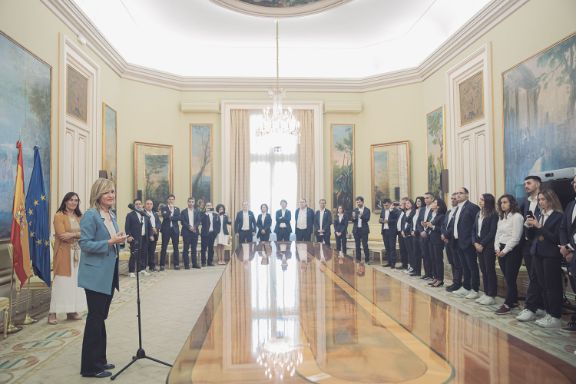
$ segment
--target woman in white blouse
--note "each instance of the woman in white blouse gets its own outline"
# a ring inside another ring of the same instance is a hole
[[[522,255],[518,246],[523,232],[524,219],[520,212],[516,199],[512,195],[506,194],[498,198],[497,208],[499,215],[499,219],[494,243],[496,256],[506,281],[507,292],[504,304],[496,311],[497,316],[509,313],[511,309],[518,306],[517,277],[522,261]]]

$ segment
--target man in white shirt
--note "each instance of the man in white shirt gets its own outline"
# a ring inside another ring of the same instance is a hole
[[[361,195],[356,198],[357,209],[356,207],[352,213],[353,229],[353,233],[355,240],[356,251],[355,252],[357,262],[361,263],[361,268],[363,268],[363,264],[361,262],[361,246],[364,251],[365,262],[368,263],[370,259],[369,255],[368,238],[370,230],[369,227],[369,222],[371,214],[370,209],[364,206],[364,199]]]
[[[148,275],[145,269],[148,244],[148,240],[152,234],[152,230],[149,219],[146,215],[142,215],[142,201],[139,199],[134,199],[133,204],[136,209],[127,214],[125,222],[125,231],[127,236],[127,240],[130,244],[129,273],[131,277],[135,277],[135,271]]]
[[[274,232],[277,237],[277,241],[290,241],[290,234],[292,233],[291,220],[291,211],[287,207],[287,201],[283,199],[280,201],[281,209],[277,210],[275,216],[276,222]]]
[[[161,207],[162,223],[161,227],[162,241],[160,259],[160,271],[164,270],[165,261],[167,249],[170,241],[172,242],[173,254],[173,261],[176,262],[179,258],[179,241],[180,233],[179,229],[180,213],[179,208],[174,205],[175,201],[175,196],[171,193],[167,198],[167,204]],[[177,267],[176,263],[173,267]]]
[[[326,199],[320,199],[319,201],[320,209],[315,213],[314,224],[314,228],[316,236],[317,242],[323,243],[330,247],[330,237],[331,233],[330,229],[332,224],[332,215],[330,211],[326,209]]]
[[[400,260],[402,264],[400,269],[408,269],[408,252],[406,244],[406,240],[402,234],[403,226],[405,222],[406,218],[405,210],[406,210],[405,204],[409,197],[405,197],[401,199],[399,204],[398,211],[400,214],[397,221],[396,227],[398,238],[400,254]]]
[[[199,269],[200,267],[197,258],[197,246],[199,233],[198,228],[201,223],[201,219],[200,212],[195,207],[195,198],[191,197],[187,200],[187,209],[181,212],[182,236],[184,244],[183,247],[183,257],[185,270],[190,268],[189,251],[191,251],[192,267]]]
[[[252,237],[256,230],[256,221],[253,212],[249,210],[249,204],[245,201],[242,205],[242,210],[238,212],[236,216],[234,225],[235,231],[239,236],[239,242],[240,244],[252,242]]]
[[[393,209],[391,199],[386,198],[382,201],[383,205],[379,221],[382,226],[381,229],[381,233],[383,240],[388,262],[384,267],[395,268],[396,260],[396,246],[397,224],[399,213],[397,210]]]
[[[158,214],[153,211],[154,202],[150,199],[147,199],[145,203],[145,210],[150,220],[152,230],[152,234],[148,242],[147,253],[147,263],[150,272],[155,271],[155,261],[156,247],[159,235],[161,223]]]
[[[202,226],[201,231],[201,260],[202,266],[213,266],[214,244],[215,239],[220,230],[220,219],[218,214],[213,209],[211,202],[206,202],[205,207],[205,212],[202,216],[201,223]],[[206,252],[209,254],[206,260]]]
[[[313,229],[314,223],[314,211],[308,207],[306,199],[301,199],[299,203],[299,208],[295,211],[296,227],[296,241],[311,241],[311,237]]]

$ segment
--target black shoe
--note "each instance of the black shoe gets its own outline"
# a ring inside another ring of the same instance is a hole
[[[176,265],[174,266],[174,270],[180,270],[180,266]]]
[[[213,267],[215,266],[214,263],[209,263],[208,266]]]
[[[165,269],[165,267],[164,266],[160,266],[159,271],[164,271]]]
[[[83,377],[87,377],[102,378],[110,377],[112,374],[112,373],[105,370],[102,371],[97,373],[82,374]]]
[[[383,267],[387,268],[388,267],[392,267],[392,265],[388,263],[383,266]]]
[[[189,270],[190,268],[190,266],[185,266],[184,269]]]
[[[421,279],[424,280],[429,280],[430,278],[430,276],[426,275],[421,276]]]
[[[563,330],[572,332],[576,332],[576,318],[573,317],[571,321],[567,323],[567,325],[561,328],[563,329]]]
[[[202,267],[206,267],[207,265],[204,261],[202,264]]]
[[[103,370],[110,370],[115,369],[115,365],[113,364],[108,363],[103,366],[102,367]]]
[[[461,288],[461,285],[457,284],[451,284],[450,286],[446,287],[446,291],[451,292],[457,291],[457,290]]]
[[[198,265],[196,264],[192,266],[192,268],[196,269],[200,269],[202,268]]]
[[[419,277],[422,275],[419,273],[411,272],[409,275],[409,276],[414,277]]]
[[[394,264],[392,265],[388,266],[392,269],[396,269],[395,265]]]

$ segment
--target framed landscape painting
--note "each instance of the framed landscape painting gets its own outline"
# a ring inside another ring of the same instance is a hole
[[[460,120],[460,125],[462,126],[484,118],[484,101],[483,72],[480,71],[459,84],[459,92]]]
[[[141,196],[142,200],[151,199],[154,203],[155,207],[166,201],[168,194],[172,193],[173,189],[173,149],[171,145],[166,145],[134,142],[134,196]]]
[[[353,173],[354,167],[354,125],[350,124],[332,124],[331,129],[330,162],[332,193],[332,207],[336,209],[339,205],[343,205],[345,211],[349,213],[353,210],[354,188],[354,177]]]
[[[503,73],[504,152],[505,184],[506,191],[517,196],[524,196],[523,183],[524,177],[531,174],[553,170],[572,167],[576,165],[576,89],[576,33],[527,59]]]
[[[212,126],[209,124],[191,124],[190,162],[191,182],[191,196],[195,198],[197,202],[201,200],[204,202],[212,201],[213,176],[212,171],[213,160],[212,159]]]
[[[444,168],[444,115],[443,106],[426,115],[427,135],[427,146],[428,180],[428,190],[437,196],[443,198],[442,183],[442,171]]]
[[[117,115],[116,111],[103,102],[103,141],[102,139],[103,152],[102,157],[103,169],[107,171],[107,177],[117,185]]]
[[[86,123],[88,118],[87,116],[88,104],[88,79],[76,69],[69,65],[66,67],[66,108],[67,114],[76,118]]]
[[[18,151],[15,144],[20,139],[23,149],[24,183],[26,191],[28,186],[34,162],[34,147],[38,146],[41,159],[45,192],[50,194],[51,173],[51,67],[0,31],[0,162],[1,166],[0,181],[0,242],[8,241],[10,236],[12,219],[12,209],[16,176]]]
[[[372,208],[375,213],[380,213],[383,199],[388,198],[394,201],[398,201],[403,197],[410,196],[410,163],[409,142],[405,141],[371,145],[371,168],[372,190]]]

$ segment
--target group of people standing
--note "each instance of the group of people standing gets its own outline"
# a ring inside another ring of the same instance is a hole
[[[430,192],[418,197],[414,201],[409,198],[403,198],[396,209],[389,199],[384,200],[380,221],[382,225],[382,234],[388,260],[386,267],[396,268],[396,239],[398,239],[403,270],[412,276],[427,280],[432,287],[444,286],[444,249],[452,271],[452,284],[445,289],[458,297],[473,300],[480,305],[494,305],[497,292],[496,259],[504,276],[506,287],[505,302],[494,312],[498,315],[506,315],[519,305],[517,279],[523,259],[529,276],[529,285],[523,310],[515,317],[519,321],[534,321],[540,326],[547,328],[561,327],[561,311],[563,299],[562,263],[568,263],[575,273],[574,253],[576,234],[576,216],[575,201],[571,202],[564,213],[557,195],[552,189],[541,189],[542,180],[537,176],[527,176],[523,182],[527,198],[521,205],[511,194],[504,194],[497,199],[490,193],[481,194],[477,205],[469,200],[469,191],[463,187],[451,194],[449,210],[443,200]],[[576,332],[576,323],[574,318],[565,329]],[[576,176],[571,184],[576,192]],[[481,281],[484,292],[479,291]]]

